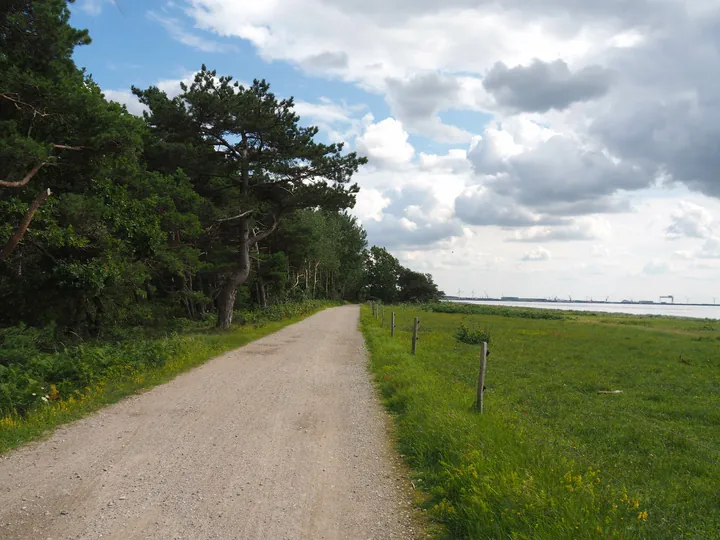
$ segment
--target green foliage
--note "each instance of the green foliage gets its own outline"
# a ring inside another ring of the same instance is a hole
[[[371,355],[371,366],[388,407],[396,413],[398,447],[414,471],[414,484],[422,491],[429,516],[445,526],[447,538],[583,539],[588,538],[719,538],[720,516],[717,512],[717,486],[720,482],[720,431],[720,404],[717,341],[695,341],[699,337],[720,337],[720,331],[701,328],[697,320],[603,315],[601,322],[595,315],[574,312],[572,318],[556,319],[507,316],[507,312],[477,314],[424,312],[413,306],[393,307],[398,319],[395,338],[363,307],[362,326]],[[488,358],[484,415],[473,412],[478,374],[477,347],[456,342],[455,331],[463,319],[469,327],[492,328],[492,356]],[[422,333],[416,356],[410,354],[411,320],[419,314]],[[606,395],[597,392],[620,389],[622,394]],[[644,323],[640,325],[622,324],[630,320]]]
[[[173,333],[163,337],[148,337],[121,344],[119,349],[108,345],[87,345],[62,350],[62,368],[43,361],[50,357],[39,350],[33,349],[32,370],[46,369],[45,373],[60,373],[65,379],[58,385],[34,379],[29,373],[17,375],[8,385],[6,367],[0,365],[0,391],[6,404],[8,398],[27,403],[26,414],[12,413],[0,418],[0,453],[43,435],[56,426],[75,419],[142,389],[166,382],[175,376],[223,352],[236,348],[277,330],[331,304],[327,302],[313,302],[291,308],[296,316],[268,323],[264,317],[257,318],[263,323],[255,326],[235,327],[229,332],[215,332],[202,326],[188,327],[183,335]],[[22,358],[28,358],[26,338],[35,335],[23,329],[5,329],[3,333],[4,343],[14,342],[16,347],[25,348]],[[16,339],[19,332],[24,343],[20,344]],[[81,384],[70,384],[71,379]]]
[[[21,325],[0,330],[0,418],[9,415],[24,415],[49,401],[65,398],[83,393],[86,388],[102,382],[113,381],[127,373],[140,374],[153,369],[161,368],[177,357],[182,356],[184,344],[188,336],[208,329],[212,319],[183,329],[183,334],[172,332],[162,337],[136,335],[114,343],[83,343],[66,347],[54,345],[54,337],[50,328],[41,331]],[[264,309],[250,310],[239,313],[238,320],[243,324],[253,323],[258,328],[270,323],[299,318],[313,312],[326,305],[318,301],[306,301],[301,303],[277,305]]]
[[[423,311],[438,313],[446,313],[472,315],[494,315],[503,317],[533,319],[561,320],[572,316],[566,312],[558,310],[534,309],[526,309],[500,306],[469,304],[450,302],[437,302],[428,304],[423,306]]]
[[[53,195],[39,208],[21,242],[0,265],[0,296],[12,309],[0,311],[0,324],[12,325],[22,321],[37,326],[55,322],[67,331],[82,335],[100,335],[104,326],[132,322],[139,294],[150,280],[151,259],[166,249],[167,220],[162,217],[168,201],[180,199],[173,178],[147,173],[141,160],[143,122],[117,104],[107,102],[92,78],[76,67],[71,57],[75,46],[89,44],[87,31],[73,29],[68,23],[70,15],[64,0],[39,0],[35,2],[14,2],[0,21],[0,178],[18,182],[37,165],[42,168],[23,185],[0,187],[0,246],[5,245],[36,196],[50,187]]]
[[[150,111],[142,120],[128,113],[124,107],[107,101],[91,77],[72,62],[75,47],[91,43],[87,31],[72,28],[66,0],[13,0],[0,7],[0,178],[10,182],[0,188],[0,251],[13,235],[39,193],[53,191],[33,216],[31,224],[0,264],[0,299],[13,309],[0,310],[0,328],[25,324],[37,328],[52,326],[55,337],[65,343],[85,339],[114,340],[132,334],[137,327],[165,330],[182,318],[225,325],[234,312],[307,299],[359,299],[363,286],[392,291],[388,299],[428,301],[438,294],[431,277],[404,269],[386,251],[376,248],[391,263],[392,281],[388,289],[381,274],[368,276],[365,266],[366,235],[359,223],[344,211],[353,206],[358,189],[351,177],[366,160],[338,145],[316,142],[317,128],[301,126],[292,99],[278,99],[264,80],[245,87],[204,67],[174,99],[155,87],[132,90]],[[38,166],[27,182],[18,182]]]
[[[151,112],[145,119],[137,118],[116,103],[108,102],[90,76],[76,66],[72,58],[76,46],[90,44],[88,32],[70,27],[70,13],[65,0],[13,0],[0,8],[0,180],[19,181],[36,166],[41,167],[25,184],[0,186],[0,249],[9,241],[36,196],[50,187],[52,194],[39,208],[17,246],[0,263],[0,299],[13,309],[0,310],[0,326],[28,325],[39,328],[49,324],[62,342],[84,339],[114,339],[130,334],[135,326],[165,329],[182,317],[197,321],[209,321],[221,306],[228,281],[243,266],[243,276],[230,291],[238,296],[231,308],[245,311],[295,299],[326,298],[356,298],[360,289],[365,233],[355,220],[340,210],[353,206],[357,187],[350,178],[365,160],[336,146],[316,143],[317,128],[300,126],[291,100],[277,100],[264,80],[245,87],[204,68],[178,98],[171,99],[158,89],[134,90]],[[241,212],[249,213],[244,219],[229,219]],[[276,240],[287,223],[286,236]]]
[[[204,67],[175,99],[156,88],[132,89],[149,111],[142,119],[129,114],[125,107],[105,99],[97,83],[73,62],[74,48],[91,43],[87,31],[72,28],[66,0],[6,0],[0,7],[0,305],[0,414],[24,415],[41,410],[46,404],[126,376],[164,368],[185,354],[182,347],[188,334],[228,325],[234,313],[239,321],[261,327],[315,310],[318,299],[357,299],[365,282],[366,235],[359,223],[345,211],[353,206],[358,189],[351,178],[366,160],[336,144],[317,143],[318,128],[301,126],[292,99],[278,99],[264,80],[245,87]],[[408,302],[432,294],[432,278],[403,269]],[[28,215],[30,227],[20,227]]]
[[[330,218],[316,210],[333,213],[352,207],[359,187],[349,181],[366,159],[344,151],[342,143],[327,145],[316,142],[317,128],[300,126],[292,98],[280,100],[271,92],[268,82],[255,80],[251,86],[244,87],[227,75],[219,77],[203,65],[190,86],[183,85],[181,94],[171,99],[156,87],[132,90],[149,110],[146,118],[150,133],[145,155],[151,170],[168,175],[181,168],[204,201],[201,221],[204,228],[202,261],[206,263],[206,281],[215,283],[219,326],[224,328],[231,320],[237,289],[248,281],[252,270],[251,251],[256,250],[256,257],[261,259],[259,243],[274,234],[281,223],[297,210],[315,210],[295,215],[296,221],[317,219],[308,229],[316,235],[302,242],[311,246],[306,256],[314,262],[305,275],[306,285],[312,279],[312,298],[316,295],[318,266],[322,260],[326,266],[337,266],[338,261],[332,250],[332,238],[323,227]],[[283,285],[275,268],[273,276],[257,284],[259,303],[267,304],[267,284],[280,293]],[[261,261],[257,269],[262,274],[263,266]]]
[[[270,288],[270,292],[279,298],[286,297],[295,299],[306,298],[324,298],[357,300],[363,277],[362,273],[363,253],[366,247],[366,234],[354,217],[344,213],[305,209],[293,212],[281,223],[277,233],[267,239],[268,252],[282,252],[286,259],[285,275],[286,281]],[[269,286],[267,280],[263,280],[263,286]]]
[[[470,328],[463,322],[459,328],[458,327],[455,333],[455,339],[462,343],[474,345],[475,344],[480,344],[484,342],[489,343],[490,341],[490,334],[488,330],[476,328]]]
[[[320,302],[322,301],[305,299],[301,301],[276,304],[263,308],[258,308],[254,310],[244,310],[236,311],[234,320],[241,324],[253,324],[257,326],[262,326],[269,322],[275,322],[290,318],[294,318],[308,313],[317,310],[318,305],[325,305]]]
[[[400,265],[399,261],[384,248],[373,246],[370,250],[365,252],[364,267],[365,271],[363,293],[364,298],[370,300],[377,300],[387,303],[401,302],[405,303],[428,302],[435,302],[444,296],[433,281],[432,276],[413,271]]]
[[[374,246],[365,254],[365,278],[364,295],[366,299],[373,300],[379,300],[385,303],[392,303],[398,301],[399,294],[398,287],[398,282],[402,268],[397,259],[388,252],[385,248]]]
[[[410,303],[437,302],[444,296],[443,292],[439,290],[430,274],[419,273],[403,267],[400,271],[398,280],[399,296],[399,302]]]

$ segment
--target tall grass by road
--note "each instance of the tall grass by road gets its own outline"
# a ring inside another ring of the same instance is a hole
[[[720,321],[710,321],[486,307],[445,305],[384,308],[397,311],[397,334],[393,340],[387,327],[382,329],[367,307],[362,310],[362,327],[371,355],[371,366],[388,407],[396,414],[398,445],[415,474],[415,484],[426,496],[425,506],[432,518],[443,524],[447,538],[577,539],[582,538],[720,538]],[[491,341],[483,416],[473,411],[479,363],[479,346],[457,342],[456,331],[461,326],[489,331]],[[421,317],[417,356],[409,355],[413,316]],[[597,393],[622,389],[620,394]]]
[[[241,322],[228,331],[215,331],[212,319],[202,323],[187,323],[184,330],[163,335],[145,335],[128,331],[132,336],[110,342],[98,341],[66,346],[31,328],[18,327],[0,330],[0,453],[43,435],[58,425],[72,421],[135,392],[161,384],[219,354],[239,347],[300,320],[338,302],[306,301],[272,306],[268,309],[236,313],[235,320]]]

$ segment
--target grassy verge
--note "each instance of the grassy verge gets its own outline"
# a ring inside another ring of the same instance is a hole
[[[361,325],[371,354],[372,370],[389,409],[395,413],[400,451],[416,474],[415,485],[425,490],[428,515],[445,526],[448,538],[576,539],[581,538],[720,538],[720,361],[720,321],[710,321],[554,312],[552,318],[514,310],[441,313],[422,311],[422,307],[392,307],[397,314],[397,336],[391,339],[387,323],[384,329],[364,306]],[[490,354],[487,374],[486,415],[473,412],[478,368],[478,347],[457,342],[454,335],[461,324],[490,332]],[[420,316],[420,338],[417,356],[409,355],[412,317]],[[609,390],[622,390],[622,394],[597,394]]]
[[[37,360],[60,363],[69,362],[73,368],[72,384],[67,380],[48,378],[55,381],[44,386],[37,383],[39,392],[41,387],[47,395],[37,396],[37,403],[21,414],[13,411],[0,418],[0,454],[46,434],[59,425],[75,420],[138,391],[167,382],[179,374],[199,365],[220,354],[277,331],[327,307],[337,304],[326,302],[308,302],[301,306],[288,311],[294,315],[280,320],[268,321],[256,319],[255,323],[235,327],[227,332],[199,331],[134,342],[85,346]],[[78,387],[77,374],[87,376],[87,385],[71,390],[65,389]],[[35,375],[30,364],[23,375],[30,379]]]

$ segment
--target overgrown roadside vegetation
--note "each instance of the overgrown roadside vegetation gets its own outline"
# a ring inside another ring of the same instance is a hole
[[[215,354],[244,343],[315,309],[322,302],[357,301],[392,289],[401,301],[442,297],[431,277],[405,268],[383,248],[368,246],[366,231],[348,211],[354,206],[359,188],[352,178],[367,159],[339,145],[317,141],[318,130],[296,114],[293,99],[276,97],[264,79],[245,86],[202,65],[177,96],[155,87],[131,89],[147,110],[142,118],[107,98],[88,71],[74,64],[75,49],[92,44],[88,31],[71,26],[70,0],[11,0],[0,3],[0,450],[10,448],[50,427],[142,387],[154,384]],[[260,320],[275,321],[262,328],[231,329],[232,324],[251,325]],[[231,334],[212,333],[212,325]],[[374,290],[379,279],[385,288]]]
[[[227,331],[215,331],[212,320],[186,328],[183,333],[173,332],[164,336],[139,336],[131,340],[82,344],[53,351],[43,350],[52,345],[42,341],[43,335],[33,328],[0,330],[0,453],[43,435],[56,426],[74,420],[137,391],[155,386],[222,353],[239,347],[300,320],[320,310],[340,303],[327,301],[308,301],[299,303],[274,306],[270,309],[236,313],[236,319],[246,323]]]
[[[382,328],[367,306],[362,309],[362,326],[371,356],[371,366],[387,406],[396,416],[398,447],[415,473],[415,485],[426,495],[425,507],[432,518],[445,526],[447,538],[574,538],[720,538],[720,492],[720,321],[708,321],[444,304],[428,306],[386,306],[386,328]],[[483,416],[473,411],[478,373],[478,346],[457,341],[460,326],[488,332],[491,338]],[[418,354],[409,354],[413,316],[420,316]],[[397,312],[397,335],[391,339],[387,313]],[[597,393],[622,389],[620,394]]]

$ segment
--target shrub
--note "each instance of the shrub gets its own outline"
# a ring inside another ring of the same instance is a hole
[[[214,318],[209,317],[201,323],[177,318],[163,333],[138,327],[119,328],[108,340],[87,342],[61,347],[59,351],[52,348],[54,327],[37,329],[21,325],[0,330],[0,418],[12,414],[22,415],[52,399],[63,399],[102,382],[120,380],[127,376],[161,368],[173,359],[183,354],[192,335],[209,330]],[[267,323],[307,314],[329,304],[328,302],[307,300],[302,302],[274,305],[264,309],[235,311],[235,324],[263,326]]]
[[[475,328],[470,328],[463,323],[456,331],[455,337],[457,341],[467,344],[474,345],[486,342],[489,344],[490,340],[490,335],[488,330]]]
[[[440,302],[423,305],[423,310],[429,312],[474,315],[490,315],[513,318],[557,320],[567,319],[567,317],[564,313],[558,310],[536,309],[530,309],[511,307],[488,305],[480,305],[449,302]]]

